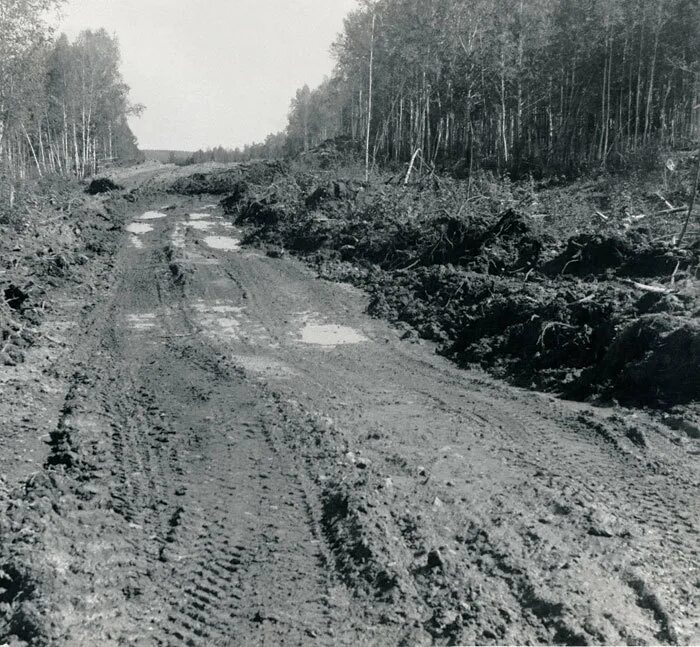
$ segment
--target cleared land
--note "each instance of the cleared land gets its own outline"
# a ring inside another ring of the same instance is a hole
[[[606,357],[638,313],[638,301],[656,293],[676,309],[650,312],[692,329],[697,251],[668,249],[670,273],[637,274],[635,251],[613,266],[587,265],[587,276],[544,271],[573,253],[563,236],[524,270],[514,266],[529,239],[541,240],[529,213],[496,213],[456,236],[449,218],[436,235],[427,221],[411,246],[396,243],[411,232],[403,222],[368,215],[379,200],[405,207],[395,196],[344,181],[337,191],[332,179],[311,175],[307,186],[279,165],[262,164],[227,168],[140,168],[111,178],[123,188],[83,200],[80,234],[60,244],[66,270],[51,286],[41,273],[42,298],[29,291],[19,267],[40,267],[17,232],[22,250],[3,270],[27,299],[8,301],[12,321],[21,325],[47,304],[29,327],[36,338],[12,345],[9,369],[3,373],[1,414],[7,440],[0,511],[0,638],[34,644],[96,645],[568,643],[697,643],[698,441],[692,399],[669,378],[655,394],[653,410],[572,401],[507,384],[476,367],[465,370],[436,352],[434,342],[415,342],[420,316],[434,316],[433,295],[467,308],[474,282],[490,282],[475,328],[499,300],[535,299],[532,312],[519,300],[512,307],[531,321],[555,295],[559,306],[534,340],[545,354],[570,341],[562,312],[573,303],[608,304],[595,289],[612,295],[614,329],[601,352]],[[570,371],[562,385],[590,385],[587,395],[625,394],[618,371],[593,380],[585,366],[554,365],[544,388]],[[504,362],[489,363],[466,344],[448,355],[487,367],[513,381],[542,372],[546,366],[516,370],[490,327],[484,338]],[[319,268],[326,276],[351,278],[371,291],[317,277]],[[367,309],[410,324],[401,328],[367,315]],[[421,277],[437,276],[435,293],[414,284]],[[444,332],[443,349],[454,343],[443,319],[434,320]],[[665,293],[640,290],[628,281],[664,287]],[[396,305],[403,298],[418,313],[410,316]],[[382,259],[388,248],[404,256]],[[444,256],[461,241],[460,255]],[[302,250],[300,240],[321,242]]]

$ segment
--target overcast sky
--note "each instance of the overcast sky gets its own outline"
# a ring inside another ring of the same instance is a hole
[[[356,0],[67,0],[61,30],[73,38],[81,29],[102,27],[118,37],[121,47],[123,76],[130,87],[132,101],[147,106],[143,116],[130,122],[142,148],[194,150],[219,145],[233,147],[264,139],[267,134],[284,128],[290,101],[297,88],[307,83],[313,88],[334,68],[329,47],[341,29],[343,17],[356,6]]]

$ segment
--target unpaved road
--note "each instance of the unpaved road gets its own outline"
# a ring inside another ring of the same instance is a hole
[[[8,633],[39,645],[343,645],[557,643],[698,644],[698,440],[661,426],[640,412],[595,408],[505,386],[478,372],[461,371],[434,353],[432,346],[401,341],[400,332],[365,315],[366,297],[351,287],[320,281],[298,261],[238,247],[239,234],[206,199],[154,195],[133,205],[108,288],[70,333],[63,386],[51,390],[66,395],[51,429],[33,429],[33,436],[52,433],[45,464],[6,509],[17,550],[1,599],[11,610]]]

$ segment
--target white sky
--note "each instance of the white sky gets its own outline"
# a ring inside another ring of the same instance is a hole
[[[261,140],[268,134],[284,128],[291,99],[297,89],[307,83],[311,88],[320,83],[333,67],[329,47],[342,27],[343,17],[357,5],[356,0],[66,0],[60,28],[72,38],[83,29],[104,27],[109,33],[117,35],[121,48],[123,77],[131,89],[131,101],[147,106],[144,115],[130,121],[141,148],[194,150],[219,145],[233,147]]]

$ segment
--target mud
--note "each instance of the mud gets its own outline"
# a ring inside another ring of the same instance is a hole
[[[568,402],[509,386],[478,370],[463,370],[435,353],[432,343],[407,343],[398,329],[365,314],[369,300],[361,291],[319,279],[300,260],[218,250],[201,244],[207,232],[185,229],[179,246],[172,244],[175,230],[207,197],[179,199],[171,218],[154,220],[139,249],[130,245],[121,225],[165,201],[161,191],[143,191],[109,235],[119,244],[82,267],[95,290],[83,289],[61,309],[75,321],[55,338],[66,346],[22,403],[1,410],[19,438],[48,440],[32,471],[0,484],[0,643],[41,645],[189,645],[693,644],[698,642],[697,558],[697,441],[685,428],[693,423],[672,409],[674,428],[641,411]],[[437,282],[451,297],[468,275],[473,301],[507,279],[454,268]],[[309,324],[362,335],[362,342],[319,345],[300,341]],[[649,324],[652,345],[681,323],[665,320]],[[9,444],[0,461],[12,466],[21,454],[19,443]],[[0,382],[5,402],[20,381]],[[182,282],[172,273],[171,264],[191,269]],[[348,264],[356,273],[376,271]]]

